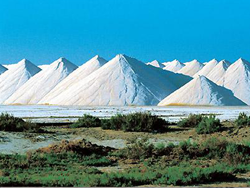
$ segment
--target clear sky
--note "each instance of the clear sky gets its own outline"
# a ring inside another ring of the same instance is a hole
[[[75,64],[80,65],[95,55],[98,54],[108,60],[120,52],[146,62],[156,59],[162,62],[175,59],[178,59],[183,62],[191,60],[195,58],[202,62],[215,58],[219,60],[226,59],[230,61],[234,61],[240,57],[242,57],[250,61],[250,0],[0,0],[0,64],[6,64],[15,63],[25,57],[36,64],[48,64],[60,57],[65,57]]]

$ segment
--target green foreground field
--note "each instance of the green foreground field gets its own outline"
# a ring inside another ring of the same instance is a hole
[[[45,147],[30,151],[24,154],[0,154],[0,186],[84,186],[185,186],[190,185],[226,187],[239,186],[250,186],[250,131],[249,126],[236,126],[234,122],[221,122],[221,130],[208,134],[199,134],[196,127],[184,126],[171,124],[164,132],[129,132],[121,130],[116,130],[104,129],[95,124],[95,127],[84,127],[73,125],[63,125],[49,126],[43,125],[39,127],[39,132],[19,132],[28,139],[35,140],[36,136],[59,135],[72,135],[73,140],[63,140]],[[116,143],[116,147],[109,147]],[[121,144],[125,142],[125,147]]]

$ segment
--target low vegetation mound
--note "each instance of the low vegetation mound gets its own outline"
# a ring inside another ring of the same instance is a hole
[[[101,127],[104,129],[119,130],[133,132],[164,132],[168,130],[168,125],[170,125],[170,123],[163,119],[149,113],[144,113],[140,112],[138,113],[134,113],[126,115],[116,114],[118,115],[113,116],[109,119],[100,119],[100,118],[89,115],[85,115],[81,118],[78,119],[75,123],[71,125],[71,128],[76,128],[83,127],[87,128],[94,127]]]
[[[219,119],[215,118],[215,116],[213,115],[209,115],[211,116],[207,116],[203,117],[201,121],[196,128],[196,132],[199,134],[208,134],[220,131],[222,130],[222,125]]]
[[[200,122],[202,121],[203,117],[203,115],[199,114],[198,115],[194,114],[190,114],[188,117],[183,119],[179,121],[177,125],[181,127],[187,127],[192,128],[197,127]]]
[[[90,115],[86,115],[86,114],[81,118],[80,118],[73,124],[70,126],[73,128],[86,127],[84,128],[95,127],[101,127],[101,120],[97,117],[92,116]]]
[[[215,118],[215,116],[213,115],[205,116],[200,114],[196,115],[194,114],[190,114],[188,117],[183,119],[179,121],[177,125],[181,127],[196,128],[196,132],[199,134],[208,134],[220,131],[222,130],[222,125],[219,119]]]
[[[131,145],[126,148],[115,151],[114,150],[113,154],[122,158],[126,158],[136,160],[142,160],[142,162],[145,158],[152,157],[159,157],[164,156],[165,160],[172,161],[181,161],[184,159],[188,160],[193,159],[197,159],[201,158],[222,160],[229,164],[246,163],[244,164],[250,163],[250,146],[246,145],[238,144],[226,141],[225,139],[219,139],[215,137],[212,137],[199,144],[190,142],[190,140],[182,142],[178,145],[171,144],[164,146],[159,147],[155,146],[148,141],[143,140],[137,140]]]
[[[248,116],[244,113],[240,113],[238,117],[235,122],[238,128],[239,126],[239,128],[246,127],[250,127],[250,116]]]
[[[101,155],[106,155],[111,151],[115,149],[109,147],[99,146],[90,142],[89,142],[84,139],[80,140],[72,141],[64,140],[59,143],[51,145],[47,147],[41,148],[36,151],[39,153],[54,153],[56,154],[68,152],[75,153],[82,155],[90,155],[94,154]]]
[[[170,123],[163,119],[158,117],[159,116],[152,115],[149,113],[145,113],[139,112],[137,113],[130,114],[126,115],[123,115],[119,114],[110,118],[111,119],[106,119],[102,121],[102,128],[105,129],[120,130],[132,132],[164,132],[168,130],[168,126]]]
[[[0,131],[4,131],[19,132],[27,131],[28,132],[41,132],[41,131],[38,125],[33,123],[27,122],[22,119],[6,113],[2,113],[0,116]]]
[[[164,185],[184,186],[191,185],[200,184],[210,182],[208,183],[219,181],[221,182],[226,181],[231,181],[235,179],[236,179],[235,175],[227,171],[228,170],[221,169],[221,166],[214,166],[212,167],[203,168],[197,167],[172,167],[168,169],[166,173],[161,176],[162,177],[157,180],[156,179],[157,184]]]

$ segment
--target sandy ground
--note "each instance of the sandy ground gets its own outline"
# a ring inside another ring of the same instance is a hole
[[[172,126],[169,132],[165,133],[152,133],[132,132],[128,132],[108,130],[104,130],[100,128],[70,128],[66,125],[60,126],[48,126],[44,128],[51,133],[13,133],[0,131],[0,153],[10,154],[19,153],[24,153],[30,150],[34,150],[43,147],[47,146],[53,143],[59,142],[62,140],[72,140],[85,139],[93,143],[100,145],[112,147],[118,149],[125,147],[132,142],[138,139],[147,138],[152,143],[156,145],[158,144],[162,144],[166,145],[170,143],[177,144],[188,139],[193,142],[201,142],[208,137],[213,136],[226,139],[238,143],[244,143],[250,141],[250,129],[246,128],[238,129],[232,128],[232,124],[229,122],[223,122],[226,128],[223,132],[214,133],[210,135],[198,135],[194,129],[183,129],[176,126]]]

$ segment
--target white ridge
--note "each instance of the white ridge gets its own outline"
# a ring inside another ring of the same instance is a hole
[[[241,58],[231,65],[229,67],[224,75],[218,83],[218,84],[223,86],[233,91],[234,95],[238,98],[240,99],[247,104],[250,105],[250,63],[247,61]]]
[[[168,95],[189,81],[189,77],[183,75],[177,74],[147,65],[133,58],[131,58],[125,55],[118,55],[80,82],[78,82],[71,87],[49,101],[45,101],[50,104],[67,105],[155,105],[166,96]]]
[[[207,76],[218,63],[219,62],[215,59],[212,60],[206,63],[204,67],[198,72],[193,76],[195,77],[199,75],[202,76],[200,75]]]
[[[181,69],[177,72],[179,73],[190,76],[193,76],[204,67],[204,65],[196,60],[192,60],[194,61],[188,62],[186,64],[186,66],[185,66]]]
[[[29,61],[30,60],[24,59],[22,60],[16,64],[12,64],[11,68],[5,72],[0,76],[0,104],[1,104],[7,99],[19,88],[25,83],[33,76],[38,73],[41,69],[36,66]]]
[[[15,67],[16,64],[4,64],[3,66],[9,70],[10,69],[13,67]]]
[[[91,59],[77,69],[67,77],[61,82],[44,97],[39,103],[40,104],[45,104],[52,100],[66,90],[70,90],[77,84],[82,81],[84,81],[85,78],[93,72],[101,67],[105,64],[107,63],[107,61],[101,57],[97,55]]]
[[[172,62],[162,63],[166,66],[162,69],[174,72],[177,72],[185,66],[184,64],[179,62],[179,61],[175,59],[176,60],[170,61]]]
[[[219,81],[224,75],[229,66],[231,65],[230,62],[226,61],[227,60],[223,60],[219,62],[209,73],[206,77],[215,83],[218,84]]]
[[[158,68],[162,68],[165,66],[161,63],[160,63],[156,60],[154,60],[154,61],[146,63],[148,65],[150,65]]]
[[[235,97],[231,91],[223,87],[217,85],[208,79],[204,76],[198,76],[185,85],[168,96],[158,104],[158,106],[175,105],[205,105],[226,106],[233,106],[246,105],[245,103]]]
[[[42,65],[39,65],[38,67],[43,70],[44,69],[48,68],[50,65],[46,64]]]
[[[41,71],[30,79],[13,94],[10,98],[5,101],[5,104],[35,104],[37,103],[49,92],[59,83],[78,67],[64,58],[60,58],[54,62],[47,68]]]

